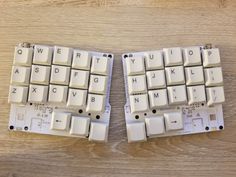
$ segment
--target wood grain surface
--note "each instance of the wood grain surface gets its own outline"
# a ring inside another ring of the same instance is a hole
[[[0,111],[0,177],[44,177],[55,176],[59,177],[72,176],[129,176],[140,176],[193,177],[197,176],[216,177],[236,176],[236,95],[235,91],[236,85],[236,1],[230,0],[178,0],[117,0],[71,0],[67,1],[63,0],[0,0]],[[12,133],[7,130],[9,114],[9,105],[7,101],[14,46],[23,41],[46,44],[57,44],[76,47],[88,50],[111,52],[115,54],[114,69],[111,92],[111,101],[112,109],[109,142],[105,144],[92,143],[82,139],[20,133]],[[130,51],[138,51],[153,50],[165,47],[197,45],[211,42],[220,48],[221,53],[225,87],[226,101],[224,105],[225,130],[221,132],[154,139],[144,143],[128,144],[127,142],[123,108],[125,101],[121,59],[121,54]]]

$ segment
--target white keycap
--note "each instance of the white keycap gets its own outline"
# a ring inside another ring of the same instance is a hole
[[[162,116],[154,116],[156,117],[146,118],[145,119],[147,134],[147,136],[151,137],[156,135],[163,134],[165,132],[164,117]]]
[[[90,77],[89,92],[91,93],[106,94],[107,88],[108,77],[107,76],[91,75]]]
[[[143,112],[148,110],[148,98],[147,94],[142,94],[144,95],[132,95],[129,97],[130,99],[131,113],[139,112]]]
[[[137,76],[128,76],[128,86],[129,94],[142,93],[146,93],[147,89],[146,84],[146,79],[145,75],[141,75]]]
[[[50,83],[65,85],[68,85],[69,81],[70,72],[70,68],[68,67],[60,66],[52,65],[51,72],[51,76]]]
[[[75,88],[87,89],[88,88],[89,72],[90,71],[76,70],[72,69],[71,71],[70,82],[69,86]]]
[[[87,112],[102,112],[104,111],[105,103],[105,97],[104,95],[88,94],[87,104],[86,111]]]
[[[33,50],[32,48],[28,48],[17,46],[16,48],[15,46],[14,62],[14,64],[26,66],[30,66],[32,62]]]
[[[99,57],[93,56],[92,58],[91,73],[95,74],[108,75],[109,69],[109,59],[106,57]]]
[[[212,49],[204,49],[202,52],[203,62],[203,66],[206,67],[219,66],[220,64],[220,55],[219,50],[218,48],[214,48]]]
[[[177,47],[173,48],[165,48],[163,49],[164,53],[164,58],[165,66],[169,66],[182,65],[183,61],[182,60],[182,52],[181,48]]]
[[[181,85],[179,86],[168,87],[167,89],[168,91],[169,103],[170,104],[185,104],[187,101],[186,93],[186,89],[185,85]]]
[[[25,104],[27,100],[28,91],[28,87],[18,86],[13,86],[11,85],[9,90],[9,94],[8,101],[10,103]]]
[[[166,74],[167,85],[176,85],[183,84],[185,83],[185,79],[184,74],[183,66],[178,66],[176,67],[169,67],[165,68]]]
[[[168,113],[164,113],[165,123],[166,127],[166,131],[177,130],[183,129],[184,128],[183,121],[182,113],[180,112],[170,112]]]
[[[71,113],[54,112],[53,112],[52,114],[51,127],[49,127],[53,130],[57,130],[68,131],[70,123],[71,115]]]
[[[135,123],[130,123],[126,125],[127,131],[128,142],[135,142],[142,141],[146,141],[147,137],[146,136],[145,123],[143,122],[139,122]]]
[[[87,90],[70,89],[69,89],[67,104],[68,107],[82,107],[86,106]]]
[[[32,65],[31,74],[31,83],[40,84],[44,84],[48,85],[49,81],[50,73],[50,67],[46,66],[34,65]]]
[[[91,123],[91,124],[89,136],[89,141],[94,141],[107,142],[108,136],[108,125],[104,123],[94,122]]]
[[[72,68],[80,69],[89,70],[90,70],[91,58],[90,54],[88,54],[90,53],[86,51],[74,50],[73,57]]]
[[[183,51],[184,66],[188,66],[201,65],[201,56],[200,47],[199,47],[195,46],[197,47],[192,47],[184,48]]]
[[[71,121],[71,125],[70,134],[74,135],[87,137],[88,135],[89,128],[90,122],[90,118],[86,117],[84,117],[72,116]]]
[[[199,66],[195,67],[186,67],[185,70],[186,81],[186,85],[195,85],[204,84],[204,83],[203,67],[202,66]]]
[[[162,51],[153,51],[149,52],[145,54],[145,58],[146,70],[162,69],[164,67],[163,60],[163,56]]]
[[[164,70],[158,70],[154,71],[150,71],[146,72],[148,87],[148,89],[165,88],[166,85],[165,76]]]
[[[223,83],[223,78],[222,71],[221,67],[218,67],[214,68],[209,68],[204,70],[205,74],[205,81],[206,79],[205,84],[207,86],[213,86],[222,85]]]
[[[17,66],[13,66],[12,69],[11,84],[28,85],[29,83],[30,71],[30,67]]]
[[[127,72],[127,76],[128,75],[144,74],[145,73],[144,58],[141,56],[137,56],[133,57],[130,57],[125,59]]]
[[[205,102],[206,100],[205,90],[205,86],[203,85],[198,85],[200,86],[195,86],[187,87],[188,99],[188,103],[191,104],[202,102]]]
[[[53,48],[48,46],[39,45],[35,45],[34,49],[34,53],[33,62],[35,64],[50,65],[51,63],[53,51]]]
[[[66,103],[67,97],[68,87],[66,86],[50,85],[49,90],[49,96],[48,101],[54,103]]]
[[[67,65],[67,66],[71,65],[72,55],[73,50],[72,49],[67,47],[55,46],[54,49],[53,60],[53,64],[63,65]]]
[[[37,103],[45,103],[47,100],[48,90],[48,86],[32,85],[30,85],[29,90],[28,102]]]
[[[153,108],[163,107],[168,105],[168,102],[167,93],[166,89],[159,89],[161,90],[156,90],[148,91],[149,99],[150,107]]]
[[[223,87],[210,87],[212,88],[208,88],[206,89],[207,97],[207,102],[208,106],[212,106],[212,105],[221,103],[225,102],[224,89]]]

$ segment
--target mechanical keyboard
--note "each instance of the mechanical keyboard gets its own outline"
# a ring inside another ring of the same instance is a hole
[[[145,141],[149,138],[189,134],[222,130],[224,127],[222,104],[225,100],[224,94],[222,70],[220,60],[220,53],[218,48],[214,48],[210,43],[204,46],[196,46],[181,48],[182,47],[165,48],[161,50],[153,51],[139,52],[123,54],[122,58],[124,74],[126,97],[126,103],[124,107],[128,140],[128,142]]]
[[[21,43],[15,47],[14,60],[12,70],[11,82],[8,101],[11,105],[9,124],[9,130],[45,134],[76,137],[87,138],[93,141],[107,142],[111,107],[109,103],[109,97],[111,82],[113,59],[113,55],[109,53],[103,53],[87,51],[60,46],[54,46],[25,43]]]

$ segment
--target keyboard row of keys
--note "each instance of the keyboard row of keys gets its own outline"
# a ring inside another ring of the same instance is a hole
[[[91,56],[88,51],[74,50],[72,48],[56,46],[54,47],[35,45],[34,48],[26,48],[18,46],[15,48],[14,65],[30,66],[33,64],[45,65],[49,65],[53,64],[58,65],[70,66],[75,69],[90,70],[90,66],[91,68],[91,73],[104,75],[108,75],[108,73],[109,65],[106,57],[103,57]]]
[[[207,105],[210,106],[216,104],[221,103],[225,101],[224,92],[224,90],[222,86],[205,88],[205,86],[204,85],[192,86],[186,88],[186,86],[184,85],[181,85],[177,86],[167,87],[167,89],[150,90],[148,93],[143,94],[131,95],[129,96],[131,109],[131,113],[134,113],[148,111],[149,109],[162,108],[171,105],[189,104],[190,105],[196,103],[202,103],[207,102]],[[186,92],[187,89],[187,94]]]
[[[152,51],[147,53],[142,56],[130,57],[126,59],[127,75],[131,75],[144,74],[146,69],[147,70],[154,70],[163,69],[164,67],[175,66],[183,65],[186,66],[191,66],[202,65],[205,67],[212,67],[219,66],[220,64],[220,57],[219,50],[214,48],[215,49],[207,49],[201,50],[201,48],[199,47],[191,47],[182,49],[182,48],[177,47],[175,48],[166,48],[162,50],[158,51]]]

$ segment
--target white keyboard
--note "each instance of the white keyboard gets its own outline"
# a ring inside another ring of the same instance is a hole
[[[220,60],[219,48],[214,48],[210,45],[202,46],[165,48],[161,50],[132,53],[124,54],[122,59],[123,63],[124,76],[127,102],[124,108],[126,121],[127,134],[129,142],[144,141],[148,138],[170,136],[215,131],[224,129],[223,113],[222,108],[222,104],[225,100],[224,94],[222,70]]]
[[[9,95],[9,102],[11,106],[9,125],[10,130],[29,132],[35,133],[55,135],[88,138],[88,140],[105,142],[107,141],[111,107],[109,103],[109,97],[111,82],[113,59],[113,55],[108,53],[102,53],[85,51],[68,47],[41,45],[36,44],[22,43],[15,47],[15,51]]]

